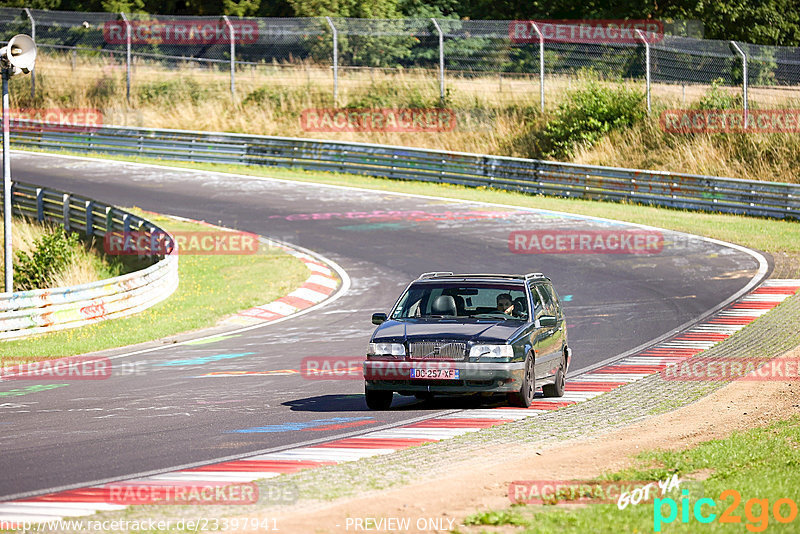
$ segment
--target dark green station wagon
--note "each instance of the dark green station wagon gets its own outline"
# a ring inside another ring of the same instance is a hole
[[[377,410],[389,409],[394,393],[425,398],[435,395],[475,393],[490,394],[506,394],[510,404],[529,408],[538,388],[547,397],[563,397],[567,370],[571,359],[566,323],[558,296],[549,278],[540,273],[521,275],[491,274],[454,274],[450,272],[424,273],[407,287],[390,312],[373,314],[372,322],[378,326],[371,338],[364,368],[366,402],[369,408]]]

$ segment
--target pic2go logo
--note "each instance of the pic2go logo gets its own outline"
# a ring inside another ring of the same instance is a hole
[[[674,522],[680,513],[681,523],[690,523],[690,510],[697,523],[708,524],[714,522],[740,524],[743,518],[735,513],[742,501],[740,493],[735,490],[729,489],[722,492],[719,497],[719,501],[725,501],[729,498],[734,499],[718,517],[712,510],[718,505],[713,498],[700,498],[691,505],[688,496],[688,490],[683,490],[679,505],[673,498],[658,498],[654,499],[653,526],[655,532],[661,532],[663,524],[668,524]],[[771,507],[768,499],[751,498],[744,504],[744,513],[747,521],[746,529],[751,532],[762,532],[767,529],[769,522],[770,510],[774,519],[779,523],[785,524],[794,521],[798,514],[798,506],[792,499],[784,498],[776,500]],[[664,513],[665,506],[668,510],[666,517]]]

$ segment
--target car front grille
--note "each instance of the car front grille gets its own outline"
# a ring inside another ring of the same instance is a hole
[[[410,359],[421,360],[443,360],[460,361],[465,359],[466,353],[466,344],[462,342],[438,341],[426,341],[424,342],[413,342],[409,343],[409,355]]]

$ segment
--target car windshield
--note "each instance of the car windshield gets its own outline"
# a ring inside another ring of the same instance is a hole
[[[524,289],[522,285],[501,284],[429,283],[431,282],[412,284],[403,296],[392,314],[392,319],[419,318],[438,318],[453,317],[498,320],[528,320],[528,307]]]

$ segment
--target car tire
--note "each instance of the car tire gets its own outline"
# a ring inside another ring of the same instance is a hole
[[[532,353],[526,357],[525,364],[525,372],[520,390],[509,394],[508,397],[509,404],[520,407],[527,408],[532,404],[535,392],[534,358]]]
[[[376,390],[365,387],[365,396],[367,407],[372,410],[376,410],[380,411],[389,409],[391,405],[393,397],[393,391]]]
[[[565,390],[565,381],[566,383],[563,360],[555,376],[554,383],[545,385],[541,388],[545,397],[563,397]]]

